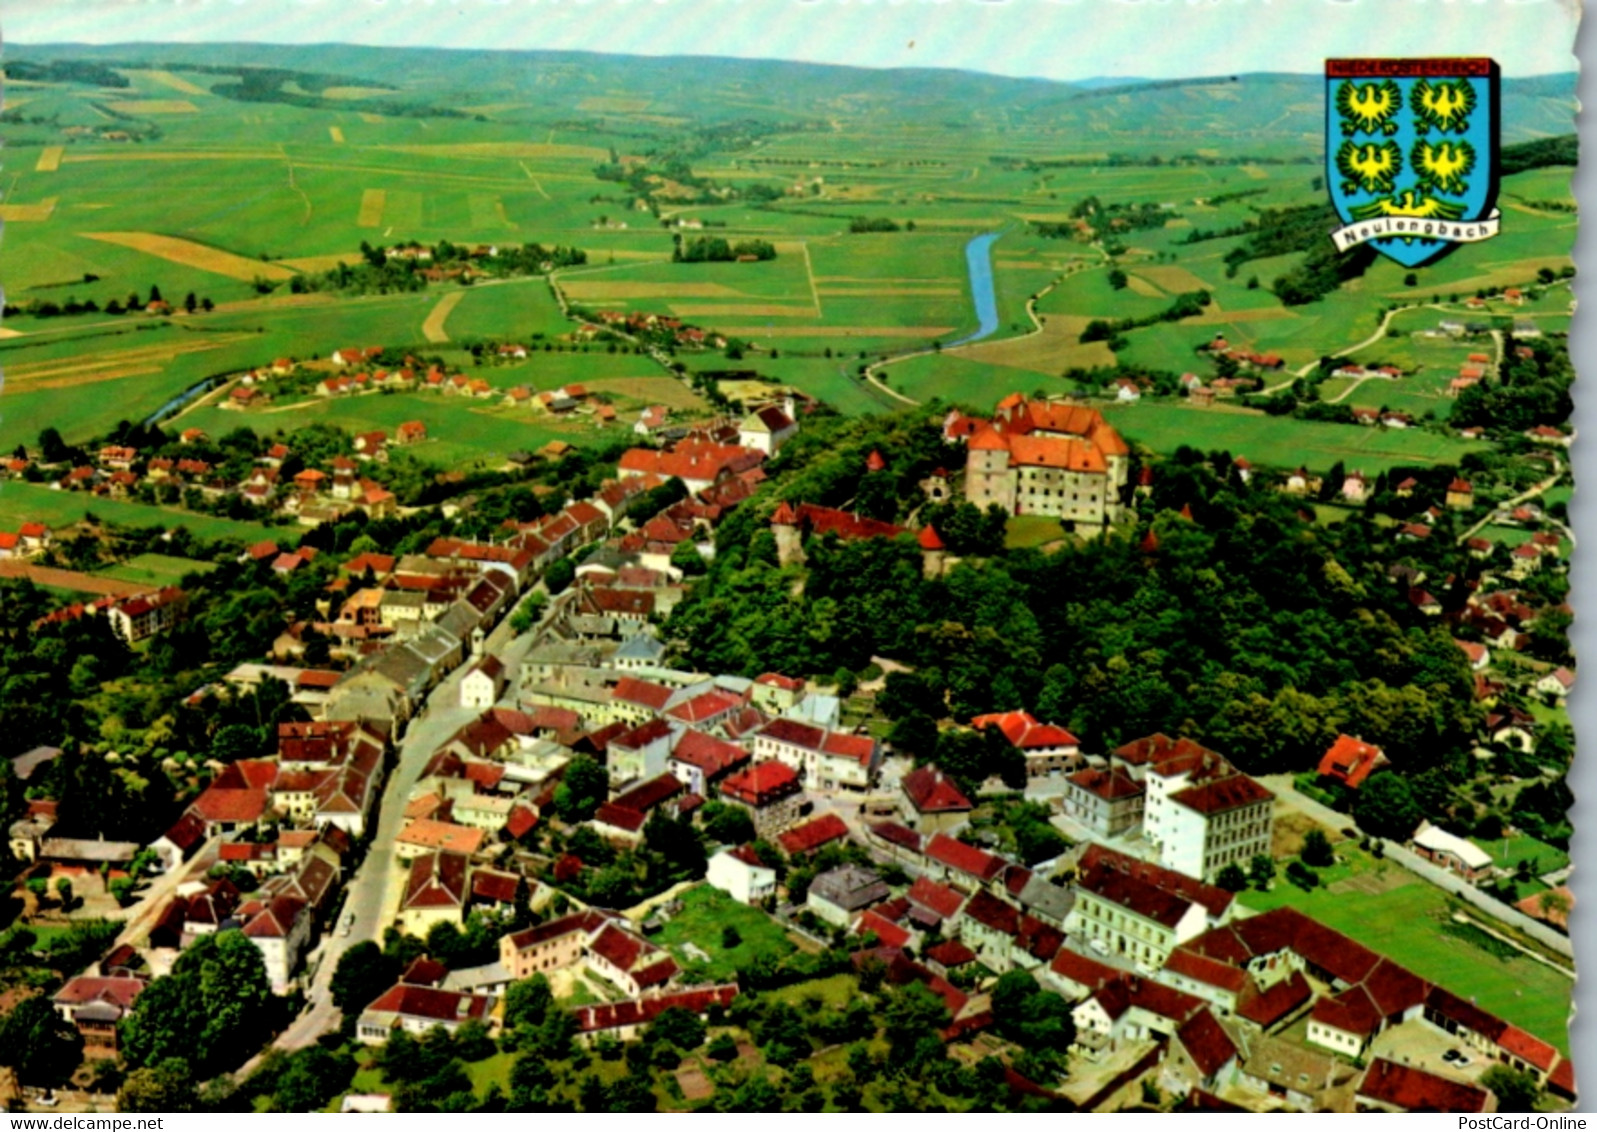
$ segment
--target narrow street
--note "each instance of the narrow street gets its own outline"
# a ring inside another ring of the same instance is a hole
[[[458,729],[480,714],[478,710],[459,706],[459,684],[475,658],[459,666],[432,691],[425,705],[411,721],[400,748],[398,762],[385,785],[378,812],[376,831],[364,861],[347,885],[345,902],[338,923],[329,927],[317,948],[306,957],[306,966],[315,970],[307,995],[309,1006],[274,1042],[277,1047],[290,1050],[303,1048],[339,1024],[339,1012],[330,999],[330,982],[345,951],[366,939],[379,942],[390,917],[388,904],[397,897],[403,873],[394,857],[394,845],[403,825],[403,814],[411,791],[434,752]],[[500,656],[513,676],[518,674],[522,657],[540,640],[551,617],[570,600],[564,595],[551,602],[543,622],[530,633],[515,638],[510,628],[511,614],[507,614],[489,637],[484,651]],[[342,934],[343,919],[353,912],[355,919],[347,935]]]

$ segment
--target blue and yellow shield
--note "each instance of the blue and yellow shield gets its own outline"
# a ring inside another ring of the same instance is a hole
[[[1499,71],[1495,61],[1485,58],[1441,58],[1433,59],[1327,59],[1326,178],[1333,204],[1344,225],[1331,235],[1339,251],[1365,244],[1405,266],[1416,267],[1436,260],[1461,245],[1489,238],[1498,232]]]

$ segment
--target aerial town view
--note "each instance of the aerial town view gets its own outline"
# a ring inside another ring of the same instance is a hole
[[[12,1112],[1567,1112],[1578,1104],[1571,1056],[1569,523],[1576,83],[1568,28],[1531,4],[1482,43],[1345,42],[1343,55],[1495,55],[1488,78],[1339,79],[1314,55],[1074,63],[1051,78],[895,53],[876,67],[759,42],[740,52],[683,34],[670,51],[332,42],[183,42],[163,24],[98,41],[40,17],[6,27],[0,265],[0,768],[9,874],[0,922],[0,1107]],[[1461,216],[1466,189],[1494,211],[1442,257],[1357,226]],[[659,29],[706,3],[604,9]],[[1519,45],[1551,36],[1558,67]],[[858,4],[849,20],[910,18]]]

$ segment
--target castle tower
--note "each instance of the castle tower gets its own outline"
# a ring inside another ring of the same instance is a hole
[[[804,560],[799,518],[793,507],[784,500],[770,519],[771,527],[777,546],[779,563],[784,566],[795,562],[802,563]]]

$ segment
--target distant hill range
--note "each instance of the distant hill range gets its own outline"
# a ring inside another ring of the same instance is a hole
[[[203,44],[38,45],[7,43],[7,62],[73,59],[118,65],[145,63],[170,68],[273,67],[300,73],[314,82],[398,87],[386,100],[424,107],[464,108],[528,100],[516,120],[553,122],[602,117],[612,125],[636,116],[640,127],[659,129],[661,117],[689,117],[701,124],[754,118],[886,127],[901,122],[999,134],[1034,133],[1080,151],[1189,150],[1196,146],[1321,148],[1324,126],[1324,79],[1319,75],[1264,73],[1184,79],[1098,78],[1072,83],[933,69],[872,69],[792,62],[680,56],[657,57],[545,51],[477,51],[325,45]],[[1577,76],[1571,73],[1502,80],[1504,144],[1574,133]]]

